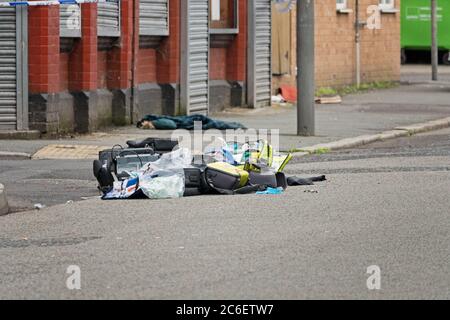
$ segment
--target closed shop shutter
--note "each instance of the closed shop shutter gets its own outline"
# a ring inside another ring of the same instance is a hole
[[[107,0],[107,2],[102,2],[98,3],[98,19],[97,17],[98,25],[98,35],[106,37],[120,37],[120,0]]]
[[[187,114],[207,114],[209,101],[209,0],[186,0],[184,6],[182,15],[183,19],[182,29],[185,34],[182,35],[182,57],[183,61],[182,70],[181,98],[182,108],[185,109]]]
[[[169,35],[169,0],[140,0],[140,35],[159,36],[165,36]]]
[[[81,37],[81,9],[80,5],[74,4],[61,4],[60,7],[60,37]]]
[[[250,24],[249,33],[249,82],[249,91],[248,104],[254,107],[262,107],[271,105],[271,83],[272,79],[271,62],[271,0],[251,0],[252,5],[249,11],[249,20]]]
[[[17,54],[16,35],[16,8],[0,8],[0,130],[15,130],[17,121],[17,69],[16,58]]]

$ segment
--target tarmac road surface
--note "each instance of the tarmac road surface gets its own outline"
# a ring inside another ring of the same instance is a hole
[[[282,195],[207,196],[155,201],[102,201],[93,199],[0,217],[0,298],[120,298],[143,299],[170,298],[193,299],[274,299],[331,298],[383,299],[450,298],[450,200],[450,128],[439,131],[370,145],[362,148],[303,158],[288,166],[288,173],[302,175],[327,173],[327,182],[308,187],[291,187]],[[69,290],[65,284],[69,276],[66,272],[70,265],[79,266],[81,274],[81,290]],[[368,290],[368,270],[372,265],[380,268],[380,290]]]

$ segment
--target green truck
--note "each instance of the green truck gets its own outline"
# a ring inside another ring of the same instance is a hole
[[[407,62],[407,51],[414,50],[430,50],[431,46],[431,11],[430,0],[401,0],[401,33],[402,63]],[[450,63],[450,0],[438,0],[438,42],[439,50],[441,54],[443,63],[449,65]]]

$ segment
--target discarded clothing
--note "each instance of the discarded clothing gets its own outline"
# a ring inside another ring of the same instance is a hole
[[[287,182],[288,186],[299,186],[310,185],[314,185],[314,182],[326,181],[327,180],[325,175],[322,175],[322,176],[307,178],[300,178],[295,176],[289,177],[287,178]]]
[[[179,129],[194,130],[194,122],[202,122],[202,130],[215,129],[221,130],[234,129],[246,129],[246,127],[240,123],[234,122],[229,122],[220,120],[216,120],[203,115],[177,116],[170,116],[150,115],[146,115],[142,120],[138,122],[137,127],[139,128],[143,128],[145,122],[151,122],[154,128],[160,130],[170,130]]]

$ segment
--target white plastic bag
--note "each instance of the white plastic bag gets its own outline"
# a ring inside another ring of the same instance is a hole
[[[149,199],[154,199],[178,198],[183,196],[185,190],[185,186],[184,175],[182,176],[176,173],[172,173],[169,175],[164,175],[146,179],[145,178],[140,180],[140,188],[142,191]]]
[[[183,196],[185,189],[185,181],[184,168],[189,167],[192,161],[192,156],[188,149],[179,149],[169,153],[162,155],[160,159],[154,162],[151,162],[143,166],[139,173],[139,187],[146,196],[151,199],[179,198]]]

